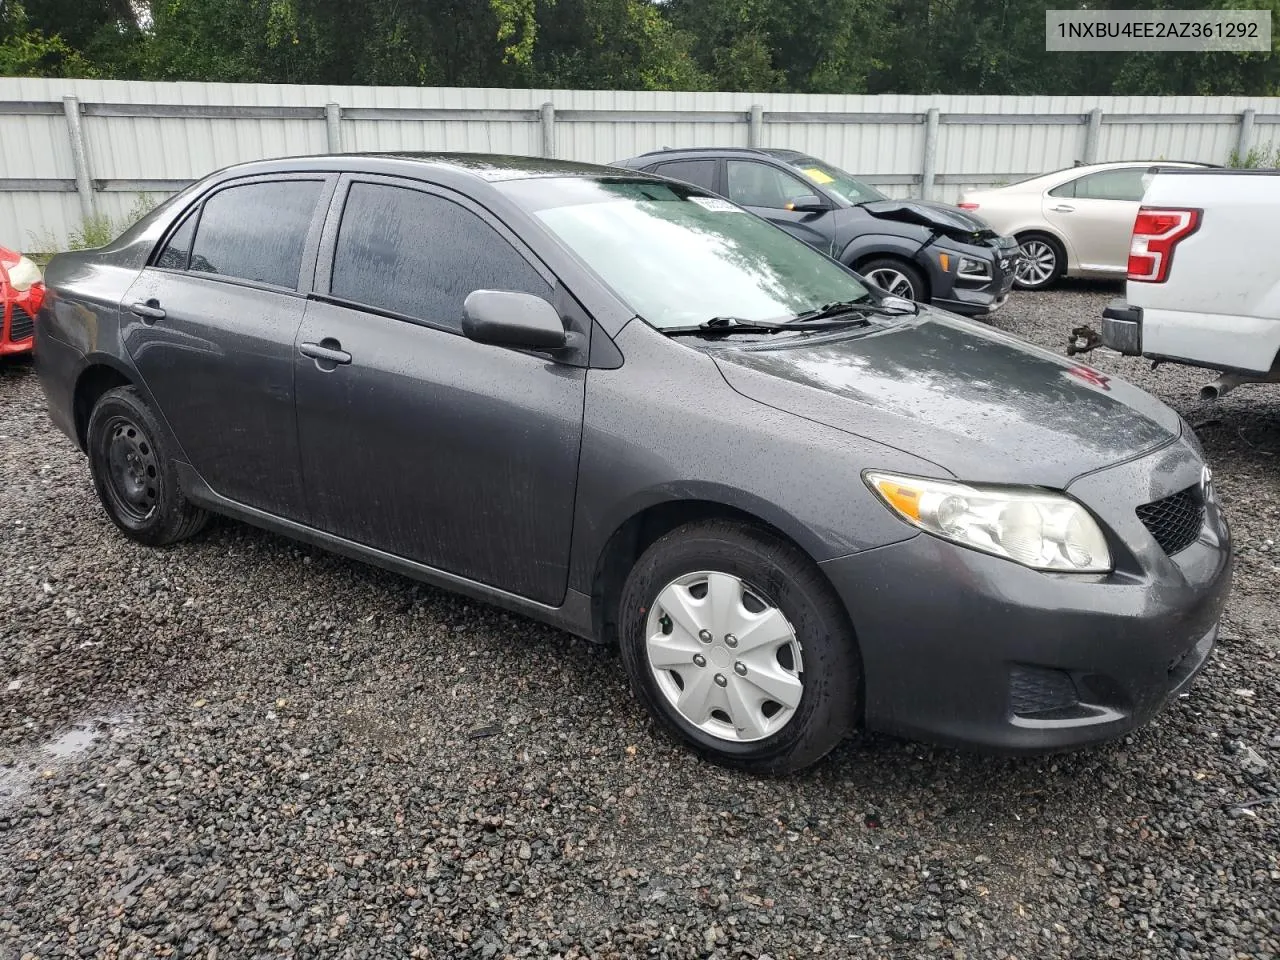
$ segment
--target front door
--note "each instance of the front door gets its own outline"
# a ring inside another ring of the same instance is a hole
[[[787,209],[788,203],[802,197],[819,195],[816,188],[800,179],[770,164],[758,161],[729,159],[726,165],[727,196],[730,200],[761,216],[812,246],[829,255],[833,252],[834,228],[834,213],[829,209],[824,212],[803,212]]]
[[[125,295],[122,304],[125,346],[192,466],[215,492],[232,500],[283,517],[300,520],[305,517],[294,413],[293,369],[294,343],[307,301],[298,286],[319,236],[321,202],[332,185],[323,177],[244,180],[219,189],[186,215]]]
[[[565,596],[583,414],[586,369],[557,363],[544,356],[473,342],[460,333],[464,298],[475,289],[515,290],[557,301],[551,277],[499,227],[461,197],[398,181],[355,179],[348,186],[335,238],[322,248],[316,289],[329,289],[308,306],[295,351],[298,426],[304,474],[314,525],[344,538],[548,604],[558,604]]]

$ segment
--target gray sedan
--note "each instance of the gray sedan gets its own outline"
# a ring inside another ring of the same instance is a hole
[[[37,319],[36,363],[54,422],[85,452],[104,511],[127,537],[158,548],[194,536],[214,511],[526,614],[603,643],[617,644],[635,692],[663,727],[711,759],[762,773],[795,770],[816,761],[859,726],[987,748],[1040,752],[1114,737],[1146,721],[1209,659],[1231,576],[1230,538],[1194,435],[1173,411],[1140,390],[990,329],[867,289],[849,269],[734,204],[689,185],[586,165],[482,156],[335,156],[266,161],[222,170],[181,193],[103,249],[57,256],[47,268],[48,297]]]

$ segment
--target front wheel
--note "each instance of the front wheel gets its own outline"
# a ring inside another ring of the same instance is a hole
[[[891,295],[915,301],[927,301],[927,294],[925,282],[919,270],[904,261],[893,258],[877,258],[861,263],[856,269],[860,274]]]
[[[859,714],[860,667],[854,639],[843,608],[816,565],[788,543],[745,524],[724,520],[685,525],[660,538],[641,556],[627,579],[620,602],[621,655],[633,688],[661,725],[700,754],[718,763],[760,773],[789,773],[816,762],[853,731]]]

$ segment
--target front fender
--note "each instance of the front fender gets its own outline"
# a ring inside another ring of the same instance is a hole
[[[896,256],[913,263],[917,262],[916,255],[923,245],[924,241],[909,237],[886,234],[866,234],[852,238],[841,251],[838,258],[841,262],[850,266],[870,256]]]

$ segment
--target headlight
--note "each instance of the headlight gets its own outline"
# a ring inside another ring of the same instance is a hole
[[[37,265],[27,257],[23,256],[16,263],[7,268],[7,272],[10,286],[17,292],[24,292],[41,280],[41,273]]]
[[[966,257],[960,257],[957,268],[957,278],[967,280],[990,280],[992,276],[990,263],[972,258]]]
[[[1112,560],[1103,534],[1095,520],[1082,506],[1062,495],[1033,488],[1007,489],[971,486],[959,483],[874,472],[863,475],[873,492],[897,515],[930,534],[1040,570],[1070,572],[1109,572]]]

